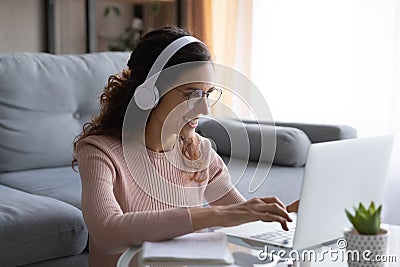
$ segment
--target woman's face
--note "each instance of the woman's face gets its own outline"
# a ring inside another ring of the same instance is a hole
[[[209,108],[205,94],[214,89],[214,85],[209,82],[194,82],[192,83],[187,83],[170,90],[161,98],[157,106],[153,111],[154,115],[163,125],[163,129],[162,130],[164,134],[180,134],[181,136],[188,137],[193,136],[196,126],[197,128],[199,116],[209,114]],[[201,81],[211,81],[212,75],[212,68],[208,65],[196,67],[195,72],[201,75]],[[193,95],[197,94],[197,98],[193,99]],[[203,95],[202,98],[201,96],[199,89]],[[186,73],[190,75],[194,73]],[[188,99],[192,97],[191,101]]]

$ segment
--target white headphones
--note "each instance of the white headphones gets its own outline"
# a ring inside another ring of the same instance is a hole
[[[153,64],[144,82],[136,88],[134,95],[134,99],[136,104],[139,108],[143,110],[147,110],[151,109],[156,106],[159,100],[159,91],[155,85],[158,78],[162,70],[169,60],[175,53],[188,44],[197,42],[205,44],[193,36],[185,36],[177,39],[171,43],[162,51]]]

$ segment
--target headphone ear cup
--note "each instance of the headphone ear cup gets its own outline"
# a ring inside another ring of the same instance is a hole
[[[155,85],[153,89],[154,97],[154,103],[152,107],[153,109],[156,105],[157,107],[157,105],[159,101],[159,91],[157,87]]]
[[[150,88],[145,85],[147,84],[142,84],[137,87],[134,94],[134,99],[136,104],[139,108],[143,110],[147,110],[151,109],[158,103],[159,97],[159,93],[157,88],[156,87]]]

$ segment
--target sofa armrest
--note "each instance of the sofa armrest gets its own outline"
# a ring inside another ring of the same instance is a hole
[[[240,121],[236,119],[228,118],[215,118],[213,119],[204,117],[200,119],[199,124],[196,131],[202,135],[209,138],[215,143],[216,149],[219,154],[248,160],[266,162],[272,162],[277,165],[298,167],[305,164],[306,159],[309,146],[314,143],[353,138],[357,136],[355,129],[349,126],[299,123],[276,122],[272,127],[273,123],[266,121],[246,120]],[[270,138],[275,135],[276,139],[276,143],[272,143]],[[275,150],[275,156],[269,152]],[[276,145],[276,150],[271,145]],[[248,148],[246,145],[246,140],[248,141]],[[235,150],[231,144],[235,144]],[[246,135],[248,139],[243,139]]]
[[[357,133],[356,129],[350,126],[345,125],[325,124],[300,123],[285,122],[275,122],[275,126],[291,127],[299,129],[306,133],[312,143],[315,143],[348,139],[355,138],[357,137]],[[258,122],[252,120],[243,120],[243,122],[253,124]],[[270,122],[260,121],[261,124],[271,124]]]
[[[298,167],[305,164],[308,149],[311,143],[307,135],[302,130],[291,127],[285,127],[263,124],[256,124],[257,121],[246,123],[230,118],[221,118],[201,118],[196,131],[202,135],[212,140],[215,145],[216,150],[220,155],[229,156],[246,160],[257,161],[268,163],[272,162],[277,165]]]
[[[281,126],[297,128],[305,132],[308,136],[312,143],[317,143],[321,142],[334,141],[338,140],[355,138],[357,137],[357,133],[356,129],[350,126],[344,125],[315,124],[299,123],[276,122],[276,126]]]

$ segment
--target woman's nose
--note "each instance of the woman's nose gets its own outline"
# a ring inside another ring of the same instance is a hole
[[[208,115],[209,113],[209,106],[206,97],[202,97],[195,105],[194,107],[194,111],[199,114]]]

